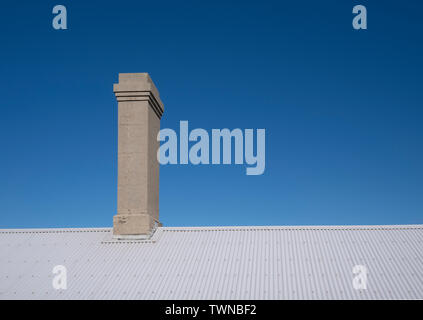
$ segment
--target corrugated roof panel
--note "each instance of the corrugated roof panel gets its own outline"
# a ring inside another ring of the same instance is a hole
[[[423,225],[406,226],[278,227],[226,227],[158,228],[151,240],[113,240],[110,228],[89,229],[0,230],[0,299],[7,299],[423,299]],[[355,265],[365,265],[368,271],[368,284],[366,290],[355,290],[352,283],[354,276],[352,270]],[[64,265],[67,269],[67,290],[55,290],[52,285],[54,265]]]

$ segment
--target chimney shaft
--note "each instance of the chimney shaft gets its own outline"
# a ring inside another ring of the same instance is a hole
[[[113,236],[146,236],[150,234],[155,226],[159,225],[159,164],[156,157],[159,144],[157,137],[160,127],[160,120],[164,110],[157,90],[148,73],[119,73],[119,84],[114,84],[114,92],[118,102],[118,183],[117,214],[113,219]]]

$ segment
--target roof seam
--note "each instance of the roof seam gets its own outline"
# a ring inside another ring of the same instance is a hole
[[[152,244],[156,243],[156,241],[150,240],[140,240],[126,241],[122,241],[118,240],[120,241],[102,241],[101,244],[146,244],[144,243]]]

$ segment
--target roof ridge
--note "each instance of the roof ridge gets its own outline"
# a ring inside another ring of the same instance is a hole
[[[400,230],[423,229],[423,224],[418,224],[414,225],[366,225],[324,226],[215,226],[193,227],[159,227],[158,229],[164,232],[197,232],[220,231],[218,232],[227,231],[303,231],[308,230],[312,231],[327,230],[343,230],[341,231],[350,230]],[[0,229],[0,234],[37,233],[74,233],[97,232],[111,232],[112,228],[58,228],[56,229],[53,228],[49,229]]]
[[[404,230],[419,229],[423,229],[423,225],[407,226],[402,226],[398,225],[399,226],[334,226],[319,226],[313,227],[313,226],[273,227],[219,227],[191,227],[175,228],[177,227],[167,228],[163,227],[162,230],[165,232],[190,232],[213,231],[299,231],[308,230],[312,231],[325,230],[343,230],[341,231],[350,230]]]
[[[109,232],[113,229],[99,228],[92,229],[88,228],[63,228],[57,229],[51,228],[53,229],[0,229],[0,234],[14,234],[21,233],[25,234],[26,233],[28,234],[33,233],[74,233],[95,232]]]

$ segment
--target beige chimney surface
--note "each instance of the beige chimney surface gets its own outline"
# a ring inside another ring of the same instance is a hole
[[[119,73],[119,84],[114,84],[114,92],[118,102],[118,180],[117,213],[113,218],[113,237],[122,238],[136,236],[147,236],[151,234],[156,226],[160,225],[159,218],[159,164],[156,157],[159,144],[157,137],[160,127],[160,120],[164,110],[158,91],[148,73]]]

